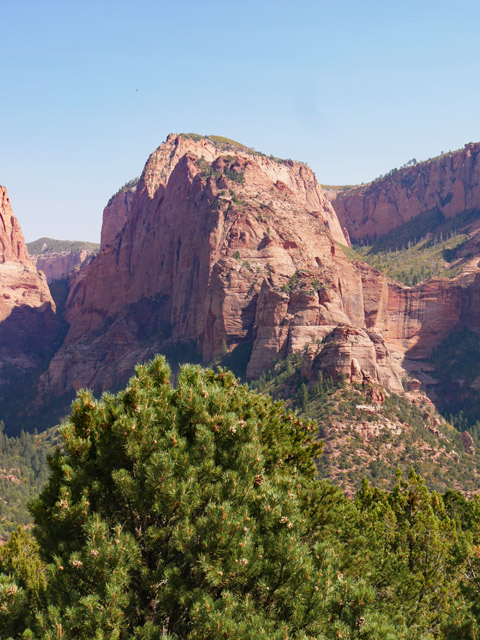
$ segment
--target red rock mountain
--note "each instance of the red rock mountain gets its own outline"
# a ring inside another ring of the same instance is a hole
[[[44,275],[38,272],[29,257],[27,248],[18,222],[14,216],[6,188],[0,186],[0,386],[9,383],[14,373],[25,372],[35,367],[44,356],[58,329],[58,325],[55,315],[55,306]]]
[[[120,384],[136,362],[158,351],[192,344],[206,363],[226,350],[244,349],[249,352],[247,375],[256,377],[279,357],[319,342],[339,324],[362,330],[354,345],[347,338],[342,358],[351,368],[397,389],[401,388],[399,363],[393,360],[379,331],[390,333],[392,344],[405,334],[398,330],[397,288],[389,298],[390,286],[386,278],[368,268],[352,264],[337,246],[347,243],[334,212],[310,169],[303,164],[270,158],[243,147],[207,138],[172,135],[150,157],[132,197],[122,196],[122,207],[114,198],[105,211],[101,250],[93,262],[77,276],[68,298],[66,315],[70,328],[64,344],[41,382],[44,392],[62,394],[72,387],[89,386],[99,389]],[[389,316],[389,304],[396,305]]]
[[[137,186],[113,198],[105,210],[100,253],[74,278],[65,310],[70,327],[65,341],[41,381],[41,393],[61,395],[85,385],[98,390],[122,385],[136,363],[160,351],[175,356],[183,351],[190,359],[193,349],[205,363],[227,352],[245,359],[247,377],[257,377],[278,359],[294,351],[306,353],[305,373],[321,368],[335,376],[342,373],[353,381],[371,380],[393,390],[402,391],[402,379],[406,374],[432,386],[431,367],[425,360],[439,342],[460,325],[480,331],[480,271],[471,258],[453,281],[437,278],[413,288],[396,283],[364,263],[349,260],[340,246],[348,244],[335,212],[310,169],[303,164],[266,157],[247,148],[210,137],[172,135],[149,157]],[[391,193],[392,210],[404,212],[397,220],[388,213],[379,221],[385,196],[369,199],[374,186],[338,195],[333,202],[348,233],[355,238],[370,234],[377,222],[381,233],[437,204],[442,197],[445,216],[454,214],[458,207],[474,206],[477,150],[471,144],[464,151],[403,171],[412,185],[400,184]],[[411,187],[410,206],[402,205]]]

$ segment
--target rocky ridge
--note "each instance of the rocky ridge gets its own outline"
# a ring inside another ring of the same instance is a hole
[[[434,395],[435,383],[432,364],[427,361],[435,347],[459,325],[479,330],[478,268],[475,260],[469,259],[456,279],[434,278],[415,287],[403,286],[363,263],[346,256],[350,227],[344,232],[328,199],[307,165],[265,156],[243,146],[208,137],[172,134],[149,158],[140,179],[113,196],[105,209],[100,251],[89,263],[82,266],[72,279],[65,312],[69,327],[67,337],[42,377],[39,389],[42,397],[61,396],[85,386],[100,390],[122,386],[136,363],[164,351],[174,360],[186,355],[206,363],[223,358],[229,362],[242,361],[243,373],[253,379],[289,353],[304,353],[311,362],[334,378],[344,377],[354,383],[380,385],[395,392],[423,387]]]
[[[436,158],[397,170],[393,170],[385,176],[367,184],[345,188],[328,189],[326,193],[333,205],[343,228],[348,231],[351,241],[372,241],[405,224],[420,215],[430,212],[437,212],[445,219],[451,219],[463,212],[480,209],[480,143],[469,143],[462,149],[442,155]]]
[[[375,469],[375,451],[383,449],[387,465],[398,447],[404,452],[406,466],[416,462],[407,445],[413,431],[402,418],[390,398],[408,388],[410,401],[428,414],[423,422],[414,415],[415,446],[436,459],[438,470],[456,464],[456,453],[462,446],[462,464],[477,453],[476,443],[459,441],[443,422],[440,430],[432,403],[419,391],[424,388],[434,400],[437,383],[430,357],[435,348],[459,326],[480,332],[479,272],[474,253],[464,256],[459,275],[452,279],[435,278],[412,287],[402,285],[352,256],[347,247],[352,227],[343,231],[334,209],[310,169],[303,164],[267,157],[241,146],[199,136],[171,135],[149,158],[139,181],[117,192],[105,206],[100,251],[71,275],[65,313],[69,328],[65,339],[40,379],[36,408],[54,398],[68,398],[78,388],[91,387],[97,392],[122,387],[136,364],[162,351],[172,360],[220,361],[253,380],[290,354],[301,354],[301,378],[311,391],[319,374],[339,385],[347,381],[364,396],[353,400],[354,413],[318,417],[328,426],[326,438],[331,472],[346,486],[341,469],[345,462],[336,454],[352,440],[365,440],[365,453],[351,452],[357,471],[367,464]],[[346,391],[340,391],[335,405],[341,407]],[[422,443],[425,436],[433,448],[431,455]],[[469,488],[477,482],[477,470],[469,480]],[[313,404],[320,412],[324,397]],[[442,432],[451,444],[444,446]]]
[[[395,391],[401,391],[404,376],[419,377],[425,385],[432,380],[423,360],[457,323],[476,317],[476,269],[452,281],[433,280],[417,288],[401,286],[363,263],[349,260],[340,248],[347,243],[333,211],[310,169],[296,162],[275,160],[235,147],[220,147],[211,140],[172,135],[152,154],[134,191],[112,199],[104,212],[104,230],[100,252],[92,264],[80,272],[68,298],[66,314],[70,327],[63,349],[57,354],[42,382],[44,389],[59,394],[70,388],[114,386],[127,376],[135,362],[178,344],[192,344],[204,363],[242,348],[247,355],[246,375],[254,379],[281,357],[307,348],[321,357],[326,370],[344,374],[353,381],[377,382]]]
[[[375,382],[395,391],[401,391],[404,377],[417,378],[425,385],[434,386],[430,365],[424,362],[438,343],[462,322],[475,329],[480,304],[477,281],[480,271],[473,262],[455,280],[433,279],[416,287],[402,286],[361,262],[348,260],[342,249],[348,242],[331,206],[313,173],[304,164],[269,158],[242,147],[215,143],[211,138],[171,135],[149,158],[139,181],[130,192],[117,194],[105,208],[101,250],[93,262],[79,272],[70,292],[65,311],[69,326],[68,337],[41,382],[44,393],[61,394],[84,385],[100,390],[121,384],[137,362],[158,352],[191,344],[203,362],[241,350],[246,361],[246,375],[254,379],[281,357],[307,349],[319,356],[327,371],[342,373],[355,382]]]

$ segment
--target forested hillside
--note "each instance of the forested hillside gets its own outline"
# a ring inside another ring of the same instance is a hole
[[[0,419],[0,540],[5,541],[9,536],[19,525],[24,526],[32,522],[32,518],[28,511],[27,505],[38,493],[45,483],[49,474],[47,462],[47,455],[53,449],[54,443],[58,437],[53,430],[40,435],[23,432],[17,437],[9,437],[3,431],[3,423]]]
[[[326,445],[319,461],[319,476],[328,479],[352,495],[359,490],[363,478],[367,478],[374,486],[390,490],[394,486],[397,469],[407,475],[411,468],[421,475],[429,489],[443,491],[455,489],[470,493],[477,492],[480,485],[480,449],[477,426],[469,428],[466,419],[456,428],[439,415],[424,394],[392,393],[373,384],[347,384],[341,377],[336,380],[325,376],[319,371],[314,379],[306,377],[303,365],[305,355],[296,354],[278,362],[275,366],[251,384],[252,388],[285,401],[288,406],[298,410],[305,417],[316,419],[319,426],[319,436]]]

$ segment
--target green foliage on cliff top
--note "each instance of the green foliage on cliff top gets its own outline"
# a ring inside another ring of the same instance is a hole
[[[108,204],[110,204],[114,197],[120,193],[126,193],[135,189],[139,182],[140,178],[141,177],[136,177],[128,181],[119,189],[113,194],[109,200]]]
[[[351,189],[355,187],[355,185],[336,185],[324,184],[320,184],[320,185],[323,189],[328,190],[341,191]]]
[[[241,151],[250,155],[268,158],[279,163],[288,163],[293,162],[289,159],[284,159],[263,153],[236,141],[222,136],[212,135],[207,135],[203,136],[199,134],[191,133],[183,133],[179,135],[181,136],[195,141],[199,141],[203,139],[211,141],[222,151]],[[299,164],[307,166],[305,162],[295,161]]]
[[[236,146],[242,148],[249,148],[244,145],[243,144],[231,139],[222,136],[210,135],[207,138],[215,142],[223,144],[227,144],[232,146]]]

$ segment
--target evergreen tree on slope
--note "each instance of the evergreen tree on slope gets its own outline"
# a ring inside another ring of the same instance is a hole
[[[155,638],[261,640],[358,638],[390,640],[409,637],[404,629],[393,630],[373,609],[374,593],[360,580],[348,580],[339,572],[336,554],[318,535],[312,536],[313,495],[318,491],[314,458],[322,449],[315,439],[315,426],[286,411],[284,406],[239,385],[231,373],[184,366],[174,390],[165,360],[159,356],[148,366],[140,367],[124,392],[95,401],[89,392],[81,392],[63,432],[63,449],[53,458],[51,479],[33,509],[36,522],[35,532],[45,561],[49,563],[48,606],[38,616],[37,636],[51,640],[70,638],[94,639]]]

